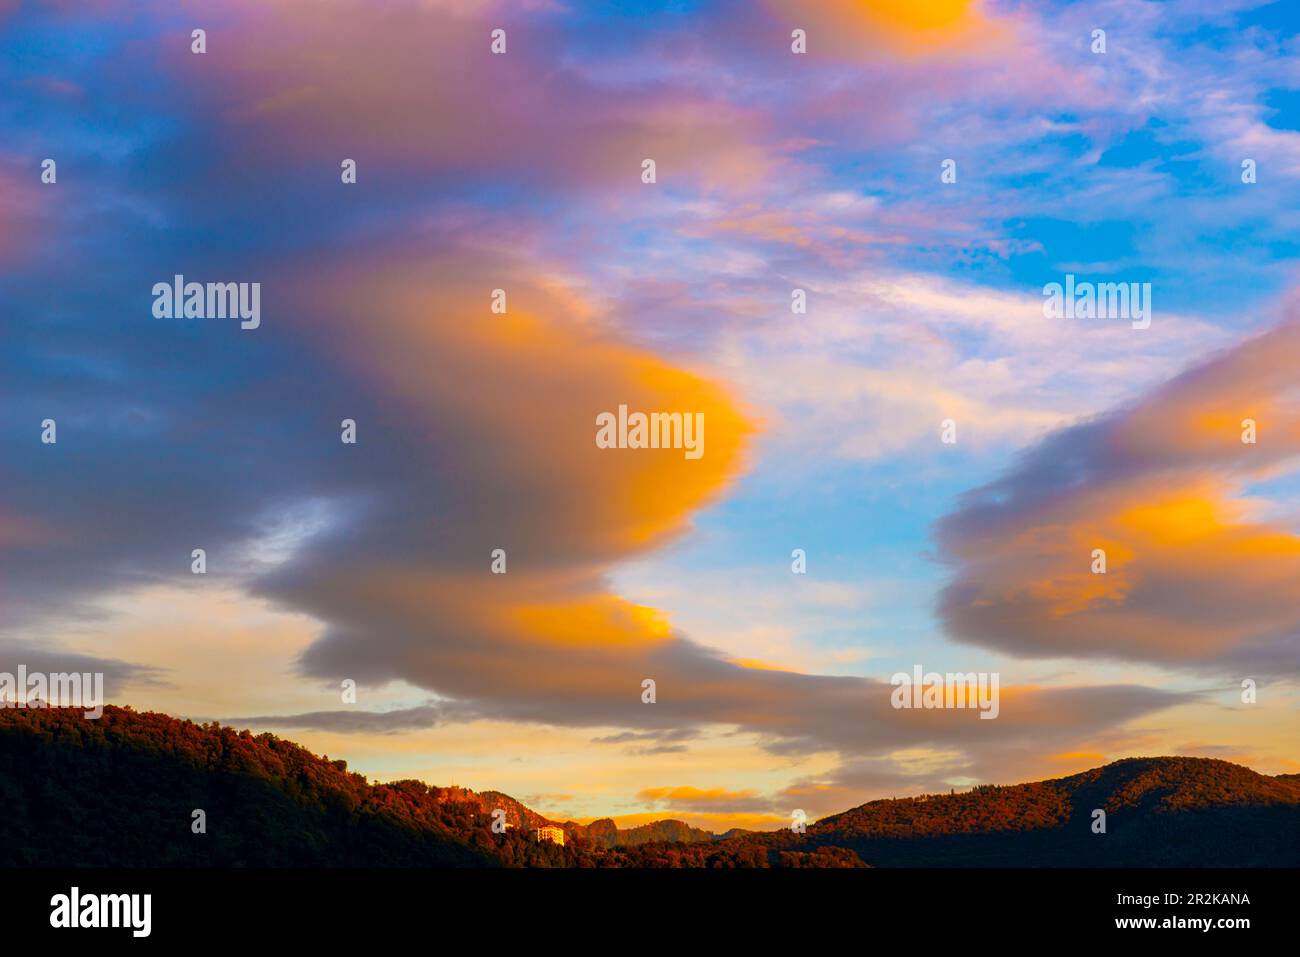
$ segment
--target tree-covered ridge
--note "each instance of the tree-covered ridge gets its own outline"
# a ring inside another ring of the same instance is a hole
[[[1193,758],[1132,758],[1069,777],[1012,786],[983,785],[967,792],[875,801],[808,825],[807,832],[730,832],[721,839],[671,820],[621,832],[605,819],[587,826],[565,822],[565,846],[536,842],[533,828],[551,821],[503,793],[434,786],[411,780],[374,785],[337,762],[277,737],[108,706],[100,720],[87,720],[78,709],[0,709],[0,866],[203,866],[708,867],[1015,866],[1300,866],[1300,775],[1265,776],[1227,761]],[[491,820],[502,809],[510,828],[495,834]],[[194,811],[204,811],[206,833],[193,831]],[[1105,811],[1105,834],[1095,831],[1097,811]]]
[[[596,820],[585,826],[569,824],[565,826],[577,828],[584,837],[596,844],[606,847],[625,847],[657,842],[686,843],[713,842],[718,836],[707,830],[692,827],[682,821],[674,819],[659,820],[642,825],[620,829],[612,819],[604,818]]]
[[[1103,787],[1110,795],[1108,810],[1126,807],[1148,807],[1157,812],[1193,810],[1234,805],[1295,805],[1300,802],[1300,775],[1266,776],[1240,765],[1217,759],[1185,757],[1123,759],[1106,766],[1061,779],[1063,785],[1077,793],[1089,787]]]
[[[1178,757],[1122,759],[1105,766],[1063,778],[1010,786],[982,785],[965,792],[875,801],[819,821],[810,830],[890,836],[918,836],[977,832],[1024,831],[1055,827],[1068,821],[1081,801],[1090,811],[1100,808],[1110,813],[1136,808],[1153,813],[1200,810],[1232,806],[1300,806],[1300,781],[1294,776],[1267,777],[1242,766],[1218,759]]]
[[[496,864],[493,855],[466,840],[455,805],[438,805],[418,781],[372,786],[340,761],[330,761],[278,737],[108,706],[99,720],[87,720],[78,709],[0,709],[0,861],[7,865],[234,866],[321,866],[373,863],[485,866]],[[202,811],[207,833],[194,834],[195,811]]]
[[[1181,757],[1129,758],[1068,777],[1011,786],[982,785],[967,792],[875,801],[822,820],[808,828],[805,843],[826,842],[853,848],[866,860],[883,864],[1134,866],[1294,866],[1300,864],[1300,782],[1293,776],[1267,777],[1245,767],[1216,759]],[[1104,812],[1105,833],[1097,831],[1098,811]]]
[[[372,785],[341,761],[322,757],[281,738],[107,705],[100,720],[87,720],[79,709],[0,709],[0,866],[503,866],[572,867],[681,866],[735,867],[779,865],[780,857],[764,848],[707,846],[707,851],[682,855],[675,844],[651,844],[608,851],[600,841],[587,838],[585,826],[567,823],[565,846],[536,842],[532,828],[551,821],[504,794],[431,786],[412,779]],[[501,808],[510,826],[501,834],[492,829],[493,811]],[[194,811],[204,812],[205,833],[193,832]]]

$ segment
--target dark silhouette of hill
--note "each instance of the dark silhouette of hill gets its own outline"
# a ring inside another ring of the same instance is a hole
[[[876,801],[818,821],[803,836],[782,834],[776,840],[784,847],[807,850],[825,844],[854,849],[862,859],[878,866],[1059,866],[1174,867],[1295,866],[1300,863],[1300,781],[1293,775],[1269,777],[1223,760],[1182,757],[1130,758],[1065,778],[1010,786],[983,785],[968,792]],[[1095,809],[1105,811],[1106,834],[1092,832]]]
[[[586,825],[564,822],[565,846],[536,842],[535,827],[553,822],[505,794],[405,781],[378,784],[278,737],[108,706],[99,720],[86,720],[79,709],[0,709],[0,866],[362,866],[709,867],[1016,866],[1295,866],[1300,863],[1300,775],[1269,777],[1221,760],[1190,758],[1132,758],[1069,777],[1006,787],[986,785],[964,793],[875,801],[808,825],[807,833],[732,831],[720,838],[675,820],[620,831],[608,818]],[[1092,833],[1093,810],[1105,810],[1107,833]],[[194,810],[206,814],[206,833],[193,833]],[[492,828],[495,811],[508,828]]]
[[[712,835],[671,820],[620,832],[609,820],[589,839],[587,826],[567,821],[565,847],[535,841],[535,827],[557,823],[501,792],[430,786],[413,779],[372,785],[341,761],[319,756],[277,737],[107,705],[100,720],[87,720],[78,708],[0,708],[0,866],[199,866],[203,867],[352,866],[523,866],[558,867],[681,866],[675,854],[646,860],[604,853],[604,841],[631,846],[672,839],[708,840]],[[192,829],[196,809],[204,811],[206,831],[197,835]],[[492,825],[497,810],[507,829],[498,834]],[[711,859],[739,866],[722,851]]]
[[[9,866],[317,866],[415,865],[493,866],[497,855],[466,840],[460,804],[440,805],[419,781],[372,786],[341,762],[319,757],[282,739],[109,706],[99,720],[86,720],[78,709],[0,709],[0,865]],[[192,833],[193,811],[206,813],[206,834]]]
[[[595,844],[604,847],[627,847],[656,842],[675,843],[690,843],[711,842],[717,839],[711,831],[692,827],[679,820],[667,819],[624,829],[618,828],[612,819],[604,818],[592,822],[587,826],[566,824],[566,828],[573,828]]]

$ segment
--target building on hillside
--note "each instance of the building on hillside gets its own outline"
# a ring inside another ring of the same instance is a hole
[[[563,846],[565,842],[565,835],[564,830],[560,827],[552,825],[546,825],[536,829],[537,840],[539,844],[544,841],[548,841]]]

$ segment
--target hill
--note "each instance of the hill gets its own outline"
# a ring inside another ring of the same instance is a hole
[[[405,781],[372,785],[341,761],[321,757],[278,737],[108,706],[99,720],[87,720],[78,709],[0,709],[0,866],[116,866],[753,867],[972,866],[1293,866],[1300,864],[1300,777],[1268,777],[1223,760],[1175,757],[1128,759],[1068,777],[1012,786],[985,785],[966,792],[871,802],[810,824],[806,833],[732,831],[719,838],[679,821],[662,821],[622,831],[608,818],[585,825],[565,822],[565,846],[535,842],[531,828],[553,822],[507,795]],[[1106,834],[1092,832],[1095,809],[1106,811]],[[500,808],[509,829],[495,834],[491,820]],[[205,828],[196,834],[195,811],[202,811]]]
[[[479,867],[499,865],[498,854],[475,844],[465,805],[442,800],[418,781],[372,786],[341,762],[322,758],[279,738],[109,706],[99,720],[86,720],[78,709],[0,709],[0,866],[292,866],[393,865]],[[195,810],[204,812],[206,833],[195,833]]]
[[[715,841],[716,837],[712,832],[692,827],[679,820],[667,819],[620,830],[612,819],[598,819],[587,826],[568,824],[564,827],[574,830],[601,847],[628,847],[657,842],[678,843],[698,843]]]
[[[710,841],[713,836],[676,821],[658,822],[621,832],[609,819],[585,825],[565,822],[566,846],[535,842],[531,829],[554,822],[504,793],[434,786],[411,780],[372,785],[341,761],[322,757],[275,736],[106,705],[102,718],[88,721],[79,709],[45,708],[0,709],[0,866],[178,866],[219,867],[338,866],[567,867],[680,866],[677,855],[628,856],[631,852],[605,853],[606,847],[632,848],[678,840]],[[694,862],[737,866],[726,851]],[[493,831],[493,811],[504,810],[505,832]],[[195,833],[195,811],[202,811],[204,831]]]
[[[825,844],[850,848],[877,866],[1295,866],[1300,863],[1300,783],[1293,775],[1269,777],[1223,760],[1184,757],[1131,758],[1068,777],[1012,786],[983,785],[969,792],[875,801],[811,824],[805,836],[779,836],[782,846],[809,849]],[[1106,833],[1093,832],[1094,810],[1105,811]]]

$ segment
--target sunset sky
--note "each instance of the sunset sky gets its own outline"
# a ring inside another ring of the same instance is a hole
[[[308,0],[0,2],[0,671],[103,670],[108,702],[274,732],[368,775],[504,791],[552,818],[637,823],[671,816],[713,830],[787,825],[794,807],[815,818],[874,798],[1061,776],[1131,755],[1223,757],[1275,775],[1300,765],[1300,12],[1285,2],[994,3],[820,0],[649,3]],[[915,667],[1001,674],[1001,713],[894,710],[889,676]],[[619,408],[705,414],[706,454],[596,447],[595,416]],[[223,319],[156,319],[151,288],[180,274],[195,282],[261,282],[261,327]],[[1044,318],[1043,287],[1066,277],[1152,284],[1150,328],[1113,318]],[[191,574],[192,549],[207,550],[207,575]],[[1091,573],[1092,549],[1106,549],[1108,573]],[[357,421],[357,444],[340,442],[342,419]],[[491,574],[494,548],[506,549],[508,573]],[[42,420],[57,421],[57,444],[41,443]],[[1258,422],[1258,442],[1241,442],[1244,418]]]

